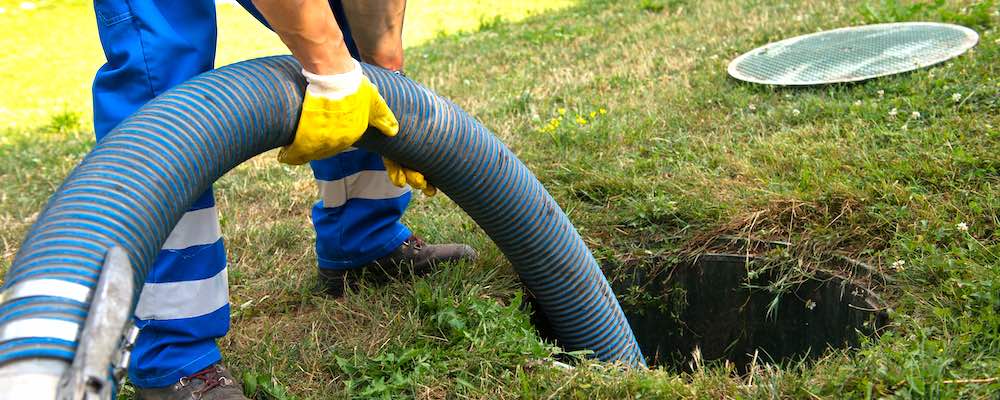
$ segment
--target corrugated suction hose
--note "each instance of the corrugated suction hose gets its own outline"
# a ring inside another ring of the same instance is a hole
[[[294,133],[305,83],[294,58],[282,56],[246,61],[200,75],[154,99],[105,137],[70,175],[52,197],[29,232],[6,275],[0,305],[0,377],[5,363],[27,359],[72,359],[80,326],[88,314],[88,292],[97,281],[105,255],[112,245],[124,248],[134,269],[135,286],[140,288],[163,242],[188,207],[209,185],[235,166],[263,152],[289,143]],[[419,170],[473,218],[499,246],[536,299],[563,347],[592,350],[598,359],[636,365],[644,363],[631,330],[612,291],[593,256],[561,209],[527,168],[485,128],[457,106],[408,79],[365,64],[364,72],[379,89],[400,121],[401,129],[394,139],[368,132],[357,145]]]

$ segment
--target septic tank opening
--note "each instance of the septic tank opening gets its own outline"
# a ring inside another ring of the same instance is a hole
[[[814,278],[783,285],[784,289],[775,294],[767,288],[778,279],[774,270],[756,268],[766,260],[745,255],[710,253],[701,255],[691,262],[660,268],[651,273],[647,270],[621,268],[606,272],[648,363],[679,371],[690,370],[696,349],[704,361],[727,360],[735,364],[739,372],[746,372],[751,364],[792,362],[819,357],[829,348],[857,347],[862,335],[875,335],[888,324],[887,313],[878,296],[864,285],[826,273],[816,273]],[[542,337],[553,338],[544,317],[537,311],[533,319]]]

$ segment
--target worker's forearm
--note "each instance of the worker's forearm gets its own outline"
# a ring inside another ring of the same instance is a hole
[[[388,69],[397,70],[402,69],[403,61],[402,32],[406,0],[344,0],[344,6],[351,29],[352,35],[360,53],[362,60]]]
[[[327,0],[253,0],[254,4],[260,11],[282,41],[307,71],[321,75],[331,75],[351,71],[354,67],[343,39],[343,35],[335,20],[331,9]]]

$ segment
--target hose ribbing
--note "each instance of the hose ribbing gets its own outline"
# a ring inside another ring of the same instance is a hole
[[[46,278],[94,288],[107,250],[116,244],[126,251],[133,267],[136,287],[141,288],[148,271],[167,236],[199,194],[230,169],[260,153],[287,144],[293,136],[305,84],[294,59],[286,56],[250,60],[203,74],[154,99],[108,134],[69,176],[50,200],[29,232],[4,280],[4,290]],[[636,365],[644,363],[632,332],[600,268],[564,213],[527,168],[484,127],[453,104],[412,81],[379,68],[364,65],[365,73],[379,89],[400,122],[400,133],[392,139],[368,132],[357,145],[419,170],[473,218],[499,246],[552,323],[555,334],[565,348],[593,350],[598,359]],[[82,325],[88,309],[87,302],[52,293],[4,300],[0,305],[0,333],[12,326]],[[29,358],[71,359],[75,342],[74,337],[59,337],[39,328],[38,334],[0,337],[0,363]]]

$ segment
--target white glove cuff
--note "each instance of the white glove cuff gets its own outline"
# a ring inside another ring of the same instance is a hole
[[[315,74],[303,69],[302,72],[308,83],[307,89],[312,95],[333,100],[337,100],[357,92],[363,77],[361,66],[357,61],[352,59],[351,61],[354,66],[353,70],[344,73],[333,75],[321,75]]]

